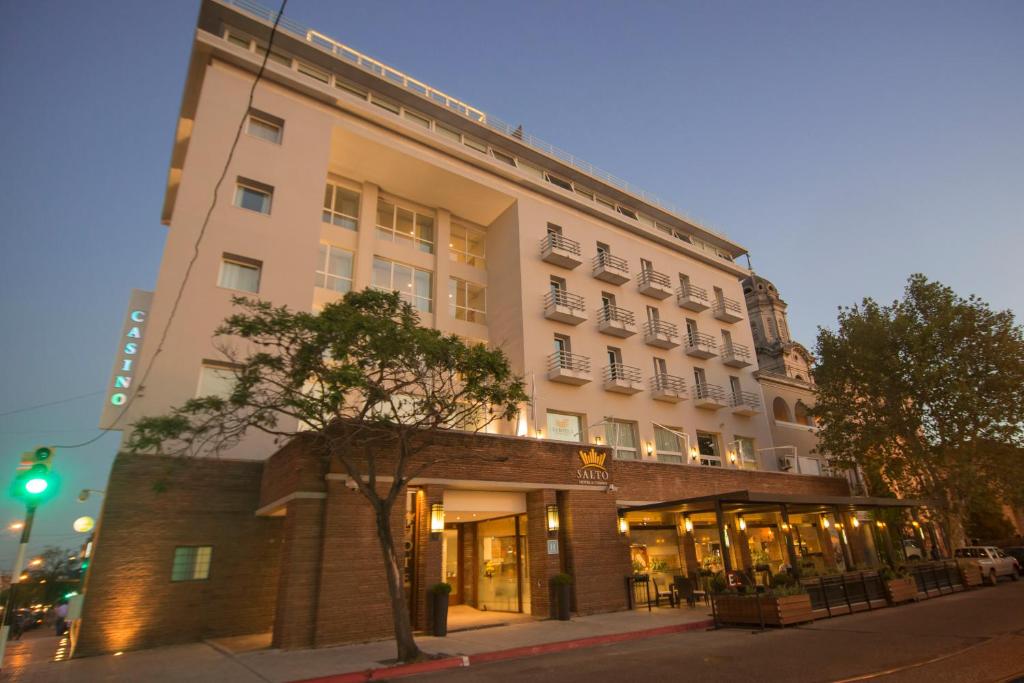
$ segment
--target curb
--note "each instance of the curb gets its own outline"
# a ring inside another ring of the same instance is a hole
[[[392,679],[455,668],[467,667],[487,663],[534,656],[647,638],[708,628],[714,624],[712,619],[636,631],[609,634],[481,653],[465,656],[453,656],[409,664],[350,672],[294,681],[290,683],[359,683]]]

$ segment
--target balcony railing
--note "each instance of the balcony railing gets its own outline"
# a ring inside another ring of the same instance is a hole
[[[585,310],[585,300],[583,296],[571,293],[560,289],[558,290],[549,290],[544,299],[545,307],[556,306],[564,307],[576,310]]]
[[[723,363],[735,367],[745,367],[751,364],[751,351],[747,346],[733,342],[727,344],[723,344],[722,359]]]
[[[709,358],[717,354],[717,345],[715,339],[710,335],[698,332],[688,331],[686,343],[686,353],[692,356],[704,358]]]
[[[676,291],[676,296],[678,305],[691,310],[698,311],[702,311],[708,308],[708,298],[706,289],[690,284],[684,284],[679,286]]]
[[[669,338],[678,337],[678,327],[674,324],[658,319],[649,319],[644,323],[643,330],[646,336],[651,337],[659,336]]]
[[[626,309],[612,305],[603,305],[597,312],[597,318],[599,323],[620,323],[627,326],[635,326],[635,318],[634,313]]]
[[[637,277],[638,289],[643,294],[659,299],[669,298],[672,294],[671,280],[667,275],[650,269],[642,269]]]
[[[742,310],[738,302],[730,298],[722,297],[715,302],[713,310],[713,314],[715,318],[726,322],[736,322],[742,319]]]
[[[760,411],[761,407],[760,399],[756,393],[748,391],[741,391],[733,392],[731,399],[731,406],[735,412],[742,414],[754,414]]]
[[[621,382],[638,383],[642,382],[642,374],[639,368],[618,363],[605,366],[603,375],[605,382],[613,382],[617,381]]]
[[[548,356],[548,370],[565,370],[577,373],[590,373],[590,359],[589,357],[565,351],[557,351]]]
[[[687,389],[686,381],[683,378],[665,373],[657,373],[651,377],[650,383],[652,392],[669,392],[681,396],[685,396]]]
[[[705,382],[695,384],[693,395],[696,400],[698,400],[722,406],[727,405],[726,392],[721,386]]]
[[[540,242],[541,256],[542,260],[563,267],[571,269],[576,267],[582,263],[580,243],[557,233],[548,233]]]
[[[627,260],[620,257],[614,256],[610,253],[601,251],[592,259],[593,269],[593,276],[599,279],[615,284],[622,284],[628,281],[629,277],[629,266]]]

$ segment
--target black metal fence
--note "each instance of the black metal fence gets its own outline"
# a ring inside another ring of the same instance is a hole
[[[810,596],[812,607],[815,611],[824,610],[832,617],[833,612],[848,613],[862,609],[868,610],[886,605],[885,583],[877,571],[857,571],[833,575],[803,578],[800,583]]]

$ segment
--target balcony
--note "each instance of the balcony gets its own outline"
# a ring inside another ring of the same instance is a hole
[[[590,358],[565,351],[556,351],[548,357],[548,371],[547,376],[549,380],[574,385],[586,384],[592,380],[590,372]]]
[[[550,290],[544,297],[544,314],[545,318],[573,325],[577,325],[587,320],[584,297],[570,293],[560,290]]]
[[[721,321],[729,323],[734,323],[742,320],[742,310],[739,303],[732,299],[723,297],[714,303],[713,314],[715,318]]]
[[[686,400],[687,396],[686,382],[683,378],[663,373],[658,373],[652,377],[650,382],[651,396],[654,400],[675,403]]]
[[[644,325],[644,342],[649,345],[665,349],[672,349],[680,344],[678,329],[677,325],[660,320],[648,320]]]
[[[637,277],[638,289],[641,293],[659,300],[663,300],[673,295],[670,278],[662,273],[653,270],[643,269]]]
[[[694,406],[700,408],[708,410],[717,410],[729,406],[729,401],[725,391],[721,386],[707,383],[700,383],[695,386],[693,394]]]
[[[714,357],[717,353],[717,345],[715,339],[710,335],[698,332],[690,332],[687,336],[685,348],[685,353],[690,356],[703,359]]]
[[[761,408],[760,399],[756,393],[747,391],[739,391],[733,393],[730,404],[734,414],[745,416],[751,416],[760,412]]]
[[[639,368],[616,363],[605,366],[603,386],[605,390],[630,395],[638,393],[643,390],[641,373]]]
[[[724,345],[722,356],[722,362],[726,365],[737,368],[742,368],[751,365],[751,353],[749,347],[741,344],[732,343]]]
[[[557,266],[569,269],[573,269],[582,264],[580,243],[556,233],[548,233],[540,242],[542,260]]]
[[[603,333],[622,338],[629,337],[637,333],[637,328],[634,315],[631,311],[611,305],[605,305],[597,311],[598,325],[598,330]]]
[[[621,285],[629,280],[629,269],[628,262],[623,258],[614,256],[606,252],[600,252],[593,258],[593,276],[598,279],[617,285]]]
[[[705,289],[689,284],[679,286],[676,291],[676,298],[679,306],[695,312],[700,312],[709,308],[707,293]]]

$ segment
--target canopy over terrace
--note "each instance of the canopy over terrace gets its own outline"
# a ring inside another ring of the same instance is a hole
[[[926,501],[875,497],[849,497],[756,492],[743,490],[664,502],[623,507],[621,530],[630,535],[634,571],[645,573],[684,574],[695,577],[722,571],[729,575],[742,573],[759,583],[768,582],[774,573],[819,574],[897,563],[909,559],[924,559],[939,548],[933,526],[918,519],[918,510],[929,507]]]

